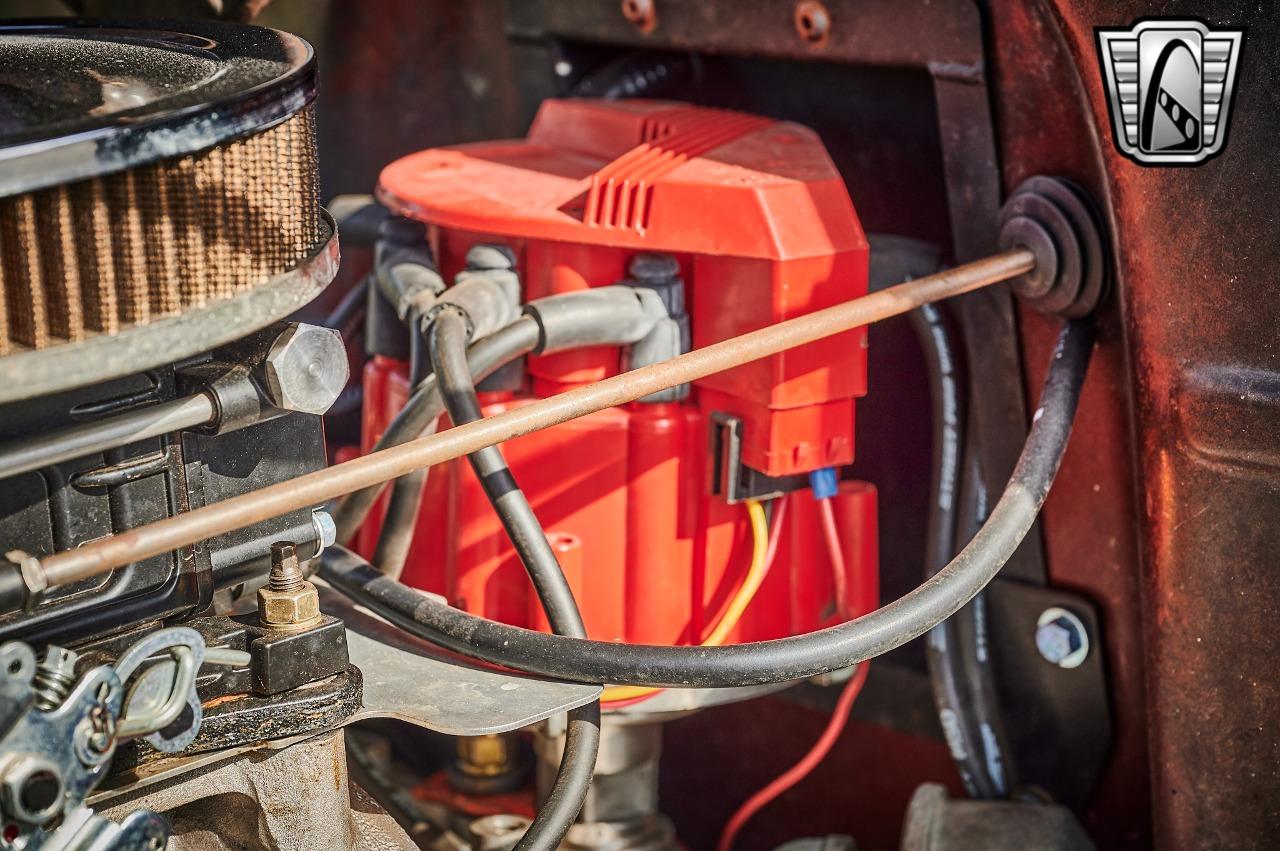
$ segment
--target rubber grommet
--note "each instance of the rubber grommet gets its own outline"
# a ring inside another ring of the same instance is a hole
[[[1010,281],[1013,290],[1038,311],[1070,318],[1079,318],[1093,312],[1107,292],[1108,263],[1104,233],[1095,206],[1080,188],[1062,178],[1037,176],[1024,181],[1010,196],[999,215],[999,243],[1003,250],[1022,248],[1035,253],[1037,260],[1036,269]]]

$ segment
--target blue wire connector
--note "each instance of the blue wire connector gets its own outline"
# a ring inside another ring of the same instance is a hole
[[[831,466],[813,471],[809,473],[810,487],[815,500],[823,500],[831,498],[837,494],[839,481],[836,469]]]

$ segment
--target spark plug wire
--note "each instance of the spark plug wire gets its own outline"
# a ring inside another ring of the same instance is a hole
[[[586,639],[586,629],[572,591],[538,520],[510,472],[499,446],[489,446],[470,454],[469,459],[524,566],[554,633]],[[596,701],[568,712],[564,751],[551,790],[513,851],[549,851],[558,847],[583,808],[594,773],[600,742],[600,703]],[[427,331],[427,354],[449,414],[459,425],[479,419],[482,414],[468,363],[468,335],[464,314],[454,307],[439,312]]]

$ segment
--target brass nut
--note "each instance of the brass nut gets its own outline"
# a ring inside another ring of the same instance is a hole
[[[490,734],[471,737],[460,737],[457,741],[458,768],[465,774],[478,777],[490,777],[499,776],[512,770],[517,758],[517,752],[510,736],[506,734]]]
[[[311,626],[320,621],[321,615],[317,590],[311,582],[305,582],[301,587],[291,591],[274,591],[264,587],[258,591],[258,604],[260,619],[264,625],[275,628],[303,629]]]

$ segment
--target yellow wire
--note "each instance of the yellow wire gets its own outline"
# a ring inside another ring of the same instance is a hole
[[[745,500],[751,525],[753,541],[752,560],[742,584],[737,591],[713,631],[702,641],[701,646],[719,646],[723,643],[739,621],[760,587],[767,571],[768,564],[766,558],[769,542],[768,524],[763,506],[758,500]],[[601,698],[605,703],[630,700],[658,692],[661,688],[629,686],[616,686],[605,689]]]

